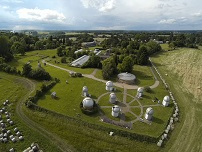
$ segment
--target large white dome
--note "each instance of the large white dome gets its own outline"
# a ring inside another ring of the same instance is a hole
[[[137,91],[140,93],[143,93],[144,89],[143,87],[139,87]]]
[[[84,109],[85,108],[89,108],[93,107],[94,102],[93,101],[90,97],[86,97],[85,99],[84,97],[83,104]]]
[[[169,96],[165,96],[163,100],[166,102],[169,102],[170,101],[170,97]]]
[[[113,85],[112,81],[108,81],[107,83],[106,81],[106,86],[109,87],[113,87]]]
[[[87,86],[84,86],[83,88],[83,92],[88,92],[88,90]]]
[[[152,115],[154,112],[154,110],[150,107],[146,109],[146,113],[150,115]]]
[[[115,99],[116,97],[115,93],[111,93],[110,96],[111,99]]]
[[[112,111],[116,113],[120,112],[120,107],[117,105],[116,105],[112,107]]]

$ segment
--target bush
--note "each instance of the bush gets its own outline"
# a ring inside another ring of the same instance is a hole
[[[144,87],[144,90],[149,93],[153,92],[152,91],[150,87],[149,86],[145,86],[147,87]]]
[[[62,57],[61,59],[61,63],[66,63],[66,57]]]

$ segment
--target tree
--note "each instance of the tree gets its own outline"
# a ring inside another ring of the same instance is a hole
[[[12,52],[15,54],[20,53],[22,55],[26,54],[25,53],[25,45],[22,43],[17,41],[15,42],[14,43],[11,47]]]
[[[32,69],[31,65],[27,63],[28,64],[24,64],[23,67],[22,75],[28,77],[30,73],[32,70]]]
[[[83,68],[101,68],[101,58],[100,57],[96,55],[92,55],[89,59],[82,67]]]
[[[133,60],[130,56],[126,56],[123,60],[122,64],[119,64],[117,68],[119,71],[120,72],[127,72],[131,73],[133,69],[133,64],[134,66],[133,61]]]
[[[147,65],[148,63],[149,56],[147,50],[146,46],[142,45],[139,50],[137,56],[137,63],[141,65]]]
[[[172,51],[173,50],[175,49],[175,46],[173,42],[169,43],[169,47]]]
[[[36,50],[40,50],[44,48],[44,46],[43,41],[40,40],[35,43],[35,48]]]
[[[149,55],[151,55],[157,52],[161,51],[161,46],[157,43],[154,41],[150,41],[146,44],[147,48],[147,51]]]
[[[57,54],[59,57],[63,56],[63,51],[62,47],[58,47],[57,50]]]
[[[62,57],[61,59],[61,63],[66,63],[67,61],[66,62],[66,57]]]
[[[104,79],[110,79],[113,75],[117,73],[117,69],[116,64],[113,58],[111,57],[112,58],[105,59],[102,63],[102,75]]]
[[[4,61],[11,61],[13,59],[13,55],[12,54],[10,51],[9,40],[7,36],[0,36],[0,57],[2,57],[6,60]]]

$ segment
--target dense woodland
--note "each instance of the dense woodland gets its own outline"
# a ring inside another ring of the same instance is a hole
[[[166,31],[158,32],[146,32],[124,31],[111,31],[113,32],[105,31],[95,31],[90,33],[87,31],[84,32],[82,31],[77,34],[70,34],[66,35],[66,33],[57,31],[55,32],[53,31],[48,34],[36,34],[35,36],[21,32],[17,33],[3,32],[0,33],[0,63],[8,62],[13,60],[15,54],[19,54],[24,55],[29,51],[38,50],[53,49],[57,49],[57,56],[62,57],[60,61],[64,63],[72,61],[84,55],[91,55],[90,59],[82,68],[90,67],[91,68],[102,68],[103,72],[103,78],[108,79],[118,72],[131,72],[134,64],[145,65],[149,64],[148,59],[152,54],[162,51],[160,44],[163,43],[169,43],[169,50],[173,50],[179,47],[199,48],[198,46],[202,45],[202,32],[193,32],[189,31],[185,32],[170,32]],[[107,50],[110,56],[106,59],[102,60],[86,47],[82,47],[82,42],[92,42],[96,38],[102,38],[102,41],[97,41],[96,43],[100,50]],[[82,48],[86,50],[86,51],[76,53],[73,53],[77,50]],[[34,77],[35,73],[34,74],[32,69],[32,74],[27,74],[31,77]],[[76,40],[71,40],[73,36]],[[20,73],[18,70],[16,73]],[[37,72],[42,72],[38,70]]]

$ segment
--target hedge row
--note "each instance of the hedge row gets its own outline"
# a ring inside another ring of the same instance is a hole
[[[44,95],[45,95],[45,93],[53,87],[57,82],[55,81],[51,82],[50,84],[46,85],[44,84],[42,85],[40,90],[36,90],[36,94],[35,95],[28,98],[25,104],[26,104],[27,107],[30,107],[32,104],[29,102],[36,103],[37,103],[38,99]]]
[[[19,69],[18,71],[16,67],[13,67],[5,63],[1,63],[3,64],[0,64],[0,71],[2,71],[10,74],[21,75],[21,71]]]

